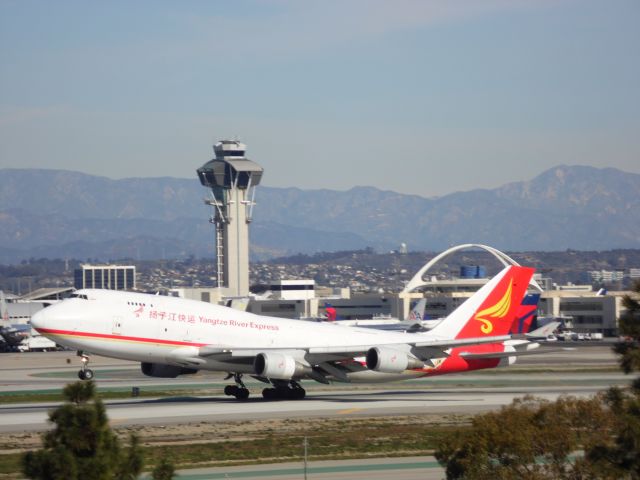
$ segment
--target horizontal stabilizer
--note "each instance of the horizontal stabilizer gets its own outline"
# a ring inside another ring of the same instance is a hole
[[[526,334],[526,337],[530,339],[532,338],[536,339],[541,337],[542,339],[546,338],[550,335],[560,326],[560,322],[552,321],[541,327],[531,332]]]
[[[468,352],[464,352],[459,355],[463,358],[469,360],[484,359],[498,359],[510,357],[542,354],[555,353],[565,351],[564,349],[560,349],[550,350],[544,349],[546,350],[531,350],[523,351],[501,352],[476,353]]]
[[[436,347],[442,349],[446,349],[468,345],[475,345],[495,343],[499,343],[516,338],[516,336],[510,335],[500,335],[502,336],[497,336],[489,337],[491,336],[480,337],[445,340],[435,340],[411,343],[412,345],[419,348],[422,347]]]

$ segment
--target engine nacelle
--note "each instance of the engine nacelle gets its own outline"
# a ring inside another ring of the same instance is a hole
[[[413,356],[401,351],[385,347],[372,347],[367,351],[366,360],[367,367],[371,370],[387,373],[401,373],[408,369],[424,368],[425,363]]]
[[[161,364],[142,362],[141,365],[141,370],[144,375],[152,377],[165,378],[174,378],[184,374],[193,374],[198,372],[198,370],[176,366]]]
[[[303,377],[306,373],[311,371],[310,367],[303,365],[290,356],[285,354],[277,353],[260,353],[255,357],[254,364],[254,371],[258,376],[268,378],[286,380]]]

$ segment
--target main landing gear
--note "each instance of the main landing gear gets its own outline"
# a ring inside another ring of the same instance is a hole
[[[244,384],[242,380],[242,374],[238,373],[233,374],[229,374],[226,379],[233,377],[236,385],[229,385],[225,386],[224,391],[225,395],[230,396],[235,396],[237,400],[246,400],[249,396],[249,391]]]
[[[289,382],[282,382],[274,383],[274,387],[263,389],[262,393],[264,400],[301,400],[305,398],[306,392],[304,388],[302,388],[298,382],[292,380]]]
[[[94,373],[91,369],[87,368],[90,359],[88,355],[85,355],[82,351],[78,351],[77,355],[81,357],[81,368],[78,372],[79,379],[84,380],[92,380],[94,377]]]
[[[265,400],[301,400],[305,398],[306,392],[297,381],[272,380],[260,379],[266,383],[272,382],[273,387],[263,389],[262,395]],[[236,384],[225,386],[224,391],[225,395],[230,396],[234,396],[239,400],[246,400],[249,396],[249,391],[244,384],[242,380],[242,374],[238,373],[233,374],[229,373],[225,380],[233,378]]]

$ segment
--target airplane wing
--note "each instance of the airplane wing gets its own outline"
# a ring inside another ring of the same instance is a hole
[[[491,343],[499,343],[516,338],[510,334],[501,336],[459,339],[455,340],[428,340],[377,345],[367,345],[355,346],[347,348],[343,347],[312,347],[307,350],[307,355],[319,361],[324,361],[323,356],[342,357],[343,359],[356,357],[366,354],[368,350],[374,347],[408,350],[418,350],[423,352],[419,357],[424,357],[420,359],[435,358],[439,358],[447,356],[446,350],[456,347],[468,345],[475,345]]]
[[[504,335],[490,337],[470,338],[451,340],[427,340],[385,344],[351,346],[297,348],[262,348],[258,349],[242,348],[227,348],[216,346],[203,346],[195,353],[192,348],[177,349],[174,361],[182,360],[193,365],[205,363],[207,358],[212,358],[218,361],[232,363],[251,363],[259,354],[272,353],[286,355],[311,366],[327,362],[337,362],[363,356],[372,348],[387,349],[406,353],[420,360],[428,362],[435,358],[443,358],[448,356],[447,350],[457,347],[495,343],[501,343],[519,337],[512,335]]]

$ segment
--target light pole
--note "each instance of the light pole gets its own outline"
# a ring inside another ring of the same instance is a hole
[[[307,480],[307,456],[308,444],[308,440],[307,436],[304,436],[303,447],[304,445],[304,480]]]

